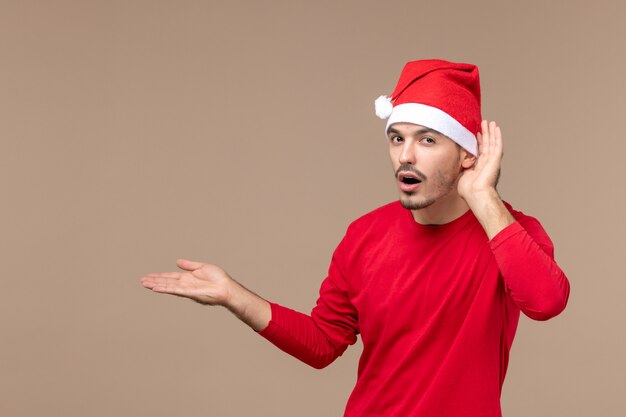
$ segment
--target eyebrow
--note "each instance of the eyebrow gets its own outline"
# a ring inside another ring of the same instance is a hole
[[[441,133],[433,129],[427,128],[423,128],[413,133],[413,135],[419,135],[427,133],[430,133],[441,134]],[[387,136],[391,133],[397,134],[401,134],[402,133],[394,128],[390,127],[387,131]]]

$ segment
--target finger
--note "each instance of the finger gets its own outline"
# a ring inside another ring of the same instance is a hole
[[[167,278],[180,278],[180,276],[184,273],[178,272],[153,272],[155,273],[150,273],[144,276],[146,277]]]
[[[189,260],[185,259],[177,259],[176,262],[177,266],[182,269],[185,270],[189,271],[193,271],[200,268],[205,264],[203,263]]]
[[[493,148],[494,144],[495,132],[496,123],[494,121],[490,121],[488,126],[489,132],[489,142],[488,153],[493,156]]]
[[[493,133],[494,127],[495,122],[491,122],[485,121],[485,126],[486,132],[484,141],[483,145],[484,151],[484,155],[485,159],[489,159],[493,153],[494,131]]]
[[[491,155],[493,144],[493,122],[487,122],[485,119],[485,127],[487,131],[487,133],[485,143],[485,155]]]
[[[156,284],[152,281],[151,280],[147,280],[144,278],[142,278],[140,282],[143,287],[145,288],[152,289]]]
[[[487,136],[489,135],[489,131],[488,122],[487,120],[483,120],[481,123],[481,133],[483,137],[483,139]]]
[[[498,155],[502,156],[503,152],[503,148],[502,135],[500,127],[496,127],[495,132],[495,137],[494,135],[495,141],[496,151]]]
[[[160,284],[162,285],[157,285],[152,288],[152,291],[160,293],[173,294],[173,295],[186,296],[186,292],[183,289],[176,286],[165,284]]]
[[[172,282],[176,282],[178,280],[173,278],[169,278],[151,277],[147,276],[141,278],[141,283],[144,287],[148,288],[152,288],[155,286],[163,285],[168,284]]]
[[[159,293],[175,295],[181,297],[190,298],[195,299],[199,294],[192,289],[183,287],[176,285],[160,285],[153,288],[152,287],[152,291]]]
[[[487,120],[483,120],[481,123],[482,135],[482,149],[480,153],[483,154],[487,154],[490,146],[490,141],[489,124]]]
[[[488,121],[486,120],[482,120],[481,125],[481,135],[480,145],[478,151],[477,159],[475,165],[476,169],[481,170],[484,166],[487,161],[488,155],[488,151],[490,144],[490,139]]]
[[[482,146],[482,134],[479,132],[477,132],[476,135],[476,139],[477,145],[476,152],[474,156],[476,157],[472,166],[472,167],[476,167],[478,160],[478,155],[480,154]]]

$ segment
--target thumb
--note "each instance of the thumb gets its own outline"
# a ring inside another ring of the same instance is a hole
[[[178,267],[184,270],[191,271],[201,268],[204,264],[200,262],[197,262],[185,259],[178,259],[177,258],[176,263]]]

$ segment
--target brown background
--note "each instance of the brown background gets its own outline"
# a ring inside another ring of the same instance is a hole
[[[549,322],[534,322],[522,316],[502,397],[504,416],[623,416],[625,387],[624,252],[624,95],[624,7],[617,1],[444,2],[396,1],[311,2],[111,1],[0,1],[0,96],[1,180],[0,416],[340,416],[355,379],[360,342],[330,367],[317,372],[276,349],[222,309],[202,307],[187,300],[150,293],[139,285],[139,276],[150,271],[173,270],[176,257],[215,262],[266,298],[306,312],[312,307],[332,253],[350,220],[397,197],[380,120],[373,115],[373,101],[379,94],[390,93],[406,60],[436,57],[475,63],[481,68],[484,116],[502,124],[506,149],[500,193],[517,208],[540,219],[555,243],[557,260],[571,279],[572,293],[567,311]]]

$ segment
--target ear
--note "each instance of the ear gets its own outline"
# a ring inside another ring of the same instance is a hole
[[[465,169],[471,168],[475,163],[477,158],[477,157],[472,154],[463,148],[461,148],[461,166]]]

